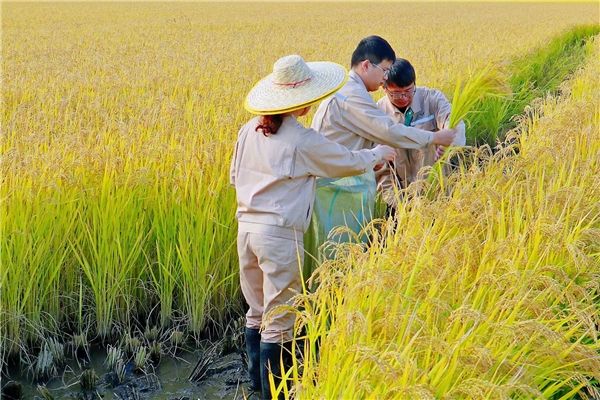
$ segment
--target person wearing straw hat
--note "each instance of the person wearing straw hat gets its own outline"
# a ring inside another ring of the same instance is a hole
[[[369,93],[378,90],[384,82],[391,66],[396,57],[393,49],[386,40],[378,36],[370,36],[361,40],[352,54],[351,69],[347,82],[335,95],[323,101],[319,106],[314,116],[311,127],[328,138],[352,150],[368,149],[377,144],[384,144],[403,149],[418,149],[431,145],[450,145],[456,134],[455,130],[445,129],[434,132],[424,130],[398,123],[379,108]],[[374,172],[371,170],[359,177],[335,179],[318,179],[312,230],[313,240],[318,244],[308,251],[319,257],[323,256],[317,250],[336,225],[345,225],[351,230],[357,233],[371,221],[375,203],[376,185]],[[344,242],[357,236],[345,235],[329,237],[330,241]],[[368,237],[364,235],[359,239],[364,241]]]
[[[305,62],[299,55],[290,55],[275,61],[272,73],[257,83],[249,92],[245,101],[245,109],[258,116],[249,121],[239,131],[230,171],[231,183],[235,186],[237,199],[238,236],[237,240],[241,288],[249,308],[247,313],[245,334],[251,389],[262,393],[263,398],[270,399],[269,370],[277,386],[281,381],[280,360],[288,367],[291,363],[291,341],[293,337],[294,313],[277,306],[291,305],[291,298],[302,290],[301,271],[303,260],[303,235],[310,221],[315,193],[315,177],[338,177],[362,174],[383,162],[392,160],[395,153],[391,147],[383,145],[374,148],[354,151],[332,141],[312,129],[303,127],[296,119],[308,113],[311,105],[336,92],[346,81],[346,71],[342,66],[329,62]]]

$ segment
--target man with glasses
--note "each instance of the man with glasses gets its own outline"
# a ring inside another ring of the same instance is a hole
[[[416,73],[410,62],[404,59],[398,58],[391,66],[384,87],[386,95],[376,103],[380,110],[393,118],[395,122],[408,126],[432,132],[443,130],[448,127],[451,106],[443,93],[438,90],[416,86]],[[400,188],[405,188],[420,177],[419,170],[425,166],[431,166],[444,153],[445,145],[438,145],[431,143],[424,148],[418,149],[397,147],[396,156],[392,169],[388,165],[377,172],[378,189],[384,200],[393,211],[396,201],[393,187],[394,183]],[[452,143],[455,146],[465,146],[465,124],[461,121],[456,128],[457,134]]]
[[[378,90],[384,83],[395,57],[395,52],[386,40],[378,36],[370,36],[361,40],[352,55],[348,81],[335,95],[323,101],[317,110],[312,122],[312,128],[320,132],[329,139],[341,144],[352,150],[368,149],[377,144],[384,144],[403,149],[420,149],[432,145],[451,145],[456,134],[455,130],[445,129],[434,132],[400,124],[379,108],[369,93]],[[375,202],[376,184],[374,171],[368,171],[358,177],[334,179],[317,179],[317,195],[314,207],[313,229],[317,244],[322,242],[334,226],[345,225],[356,233],[371,221]],[[347,241],[342,238],[337,241]]]
[[[351,150],[358,150],[371,147],[375,144],[386,144],[399,148],[416,149],[423,148],[432,144],[446,146],[452,143],[456,134],[454,130],[445,129],[437,132],[433,132],[406,126],[393,120],[389,115],[379,109],[369,93],[377,90],[384,84],[392,64],[395,59],[395,52],[386,40],[378,36],[370,36],[361,40],[352,55],[351,62],[351,69],[347,83],[334,95],[321,103],[313,119],[312,128],[320,132],[328,138],[344,145]]]

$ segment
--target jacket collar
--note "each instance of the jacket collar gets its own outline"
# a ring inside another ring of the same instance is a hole
[[[350,69],[349,76],[349,82],[352,82],[360,87],[364,93],[368,94],[368,91],[362,79],[355,71],[351,70]]]

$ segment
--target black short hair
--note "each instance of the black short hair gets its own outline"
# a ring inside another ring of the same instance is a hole
[[[357,46],[352,55],[351,62],[351,67],[353,67],[365,60],[369,60],[371,63],[378,64],[384,60],[388,60],[392,61],[396,58],[394,50],[386,40],[378,36],[373,35],[362,39]]]
[[[406,87],[416,82],[416,74],[414,69],[410,62],[405,59],[399,58],[394,61],[391,67],[385,84],[390,84],[394,85],[398,87]]]

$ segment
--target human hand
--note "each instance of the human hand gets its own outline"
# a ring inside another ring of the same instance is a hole
[[[447,147],[441,146],[437,146],[435,152],[435,161],[436,161],[442,157],[445,152],[446,148]]]
[[[389,146],[385,145],[377,145],[376,147],[372,149],[372,150],[378,159],[378,160],[385,161],[394,161],[396,153],[395,149]]]
[[[454,140],[457,133],[456,129],[443,129],[434,133],[434,137],[432,143],[438,145],[444,146],[448,146],[451,145]]]

